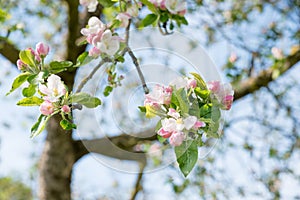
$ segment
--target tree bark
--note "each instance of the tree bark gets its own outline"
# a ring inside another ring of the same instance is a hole
[[[61,118],[58,114],[49,120],[47,127],[47,135],[43,152],[40,160],[39,167],[40,171],[39,178],[39,200],[71,200],[71,186],[72,168],[75,162],[75,156],[72,137],[72,132],[63,130],[59,125]]]

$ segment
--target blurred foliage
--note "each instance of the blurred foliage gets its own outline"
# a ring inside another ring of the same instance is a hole
[[[7,177],[3,177],[1,178],[0,179],[0,199],[3,200],[31,200],[33,199],[32,194],[30,188],[23,184],[22,182],[11,179],[13,178]]]

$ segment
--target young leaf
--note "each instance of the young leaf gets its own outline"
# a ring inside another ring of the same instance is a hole
[[[50,68],[49,70],[53,73],[57,73],[67,70],[67,68],[71,67],[74,64],[70,61],[54,61],[49,64]]]
[[[141,112],[146,113],[146,109],[145,106],[138,106],[138,107],[140,111]]]
[[[157,20],[158,16],[157,15],[152,13],[153,14],[148,14],[142,21],[141,23],[143,26],[144,27],[148,26],[155,22]]]
[[[106,8],[106,7],[110,7],[116,3],[115,1],[109,0],[98,0],[98,1],[102,6]]]
[[[31,130],[31,134],[30,138],[32,138],[38,135],[44,130],[48,120],[50,119],[51,115],[50,116],[40,115],[37,122],[32,126]]]
[[[205,99],[209,96],[210,92],[209,90],[205,90],[201,89],[198,87],[196,88],[194,89],[196,90],[194,90],[197,95],[203,99]]]
[[[197,82],[197,83],[202,90],[207,90],[207,87],[205,82],[199,74],[195,73],[189,73],[192,74]]]
[[[44,100],[40,98],[33,96],[34,97],[29,97],[21,99],[18,103],[17,101],[17,105],[22,106],[39,106]]]
[[[178,100],[181,112],[183,113],[181,114],[185,113],[188,113],[189,109],[189,103],[187,97],[187,95],[184,89],[185,88],[182,88],[180,89],[175,92],[177,100]]]
[[[35,60],[34,56],[31,51],[32,50],[27,49],[27,50],[20,51],[19,56],[23,63],[27,64],[32,67],[35,67],[35,63],[34,59]]]
[[[156,13],[157,13],[157,9],[156,8],[150,1],[146,0],[141,0],[142,4],[146,5],[151,12]]]
[[[24,73],[19,74],[14,80],[11,88],[11,90],[5,95],[8,95],[18,88],[27,80],[30,75],[31,77],[31,74],[26,72]]]
[[[175,147],[175,152],[178,164],[181,171],[186,178],[189,173],[190,173],[197,161],[198,157],[198,152],[197,141],[195,140],[187,140],[189,141],[185,141],[179,146]]]
[[[72,123],[65,119],[64,119],[60,121],[60,124],[63,129],[66,130],[76,129],[76,125]]]
[[[32,84],[31,83],[28,87],[23,89],[22,93],[24,97],[32,97],[36,92],[36,85]]]
[[[88,55],[90,53],[86,52],[83,52],[82,54],[78,56],[76,63],[77,64],[72,67],[79,67],[88,63],[94,59]]]
[[[105,97],[106,95],[106,97],[109,96],[113,89],[111,86],[106,86],[103,93]]]
[[[86,93],[80,92],[81,93],[76,93],[71,96],[71,101],[72,103],[76,103],[81,104],[88,108],[94,108],[98,106],[99,105],[101,105],[101,100],[99,98],[95,97],[92,96]]]

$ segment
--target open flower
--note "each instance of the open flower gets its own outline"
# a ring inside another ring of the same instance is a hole
[[[39,89],[41,93],[42,93],[46,96],[43,98],[47,101],[51,102],[55,102],[59,100],[59,98],[66,94],[66,90],[65,86],[61,80],[62,79],[58,76],[53,74],[52,75],[48,77],[46,85],[42,84],[39,85]]]
[[[184,0],[166,0],[165,3],[165,5],[168,11],[173,14],[177,14],[184,15],[186,12],[186,1]]]
[[[175,132],[170,136],[169,141],[172,146],[180,146],[184,140],[185,138],[185,134],[182,132]]]
[[[121,24],[120,27],[127,27],[129,23],[129,19],[131,18],[130,14],[126,13],[120,13],[116,16],[116,20],[117,18],[120,22],[121,20]]]
[[[88,10],[88,12],[94,12],[96,9],[98,4],[98,0],[81,0],[79,1],[81,5],[86,6],[87,6]]]
[[[170,103],[171,98],[172,94],[172,88],[170,87],[165,87],[160,85],[156,85],[153,90],[153,91],[146,95],[145,96],[146,98],[144,102],[144,105],[149,105],[162,104],[169,105]]]
[[[94,16],[90,18],[88,22],[88,26],[87,28],[83,28],[81,29],[81,33],[85,36],[87,36],[91,41],[93,37],[100,34],[101,33],[106,29],[106,25],[98,18]]]
[[[208,86],[209,90],[211,90],[212,93],[222,105],[221,109],[228,110],[230,109],[233,102],[233,96],[234,92],[230,84],[222,84],[218,81],[211,81],[213,82],[208,82]]]
[[[117,36],[113,36],[111,30],[107,30],[102,34],[101,41],[99,42],[97,42],[96,47],[102,52],[107,54],[111,56],[115,54],[119,49],[120,45],[119,43],[120,38]]]

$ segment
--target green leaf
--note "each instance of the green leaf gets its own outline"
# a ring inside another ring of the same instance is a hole
[[[12,84],[12,86],[10,90],[6,95],[8,95],[18,88],[27,80],[30,75],[31,77],[31,74],[27,72],[23,73],[22,73],[17,76],[14,80]]]
[[[141,112],[146,113],[146,109],[145,106],[138,106],[138,107],[140,111]]]
[[[141,0],[142,3],[147,6],[150,11],[154,13],[157,13],[157,9],[156,8],[150,1],[146,0]]]
[[[48,116],[42,115],[40,115],[37,122],[32,126],[31,131],[31,135],[30,137],[32,138],[38,135],[44,130],[46,125],[48,121],[52,115]]]
[[[23,63],[27,64],[32,67],[35,67],[35,60],[34,56],[31,51],[32,50],[27,49],[27,50],[20,51],[19,56]]]
[[[44,100],[40,98],[34,96],[32,97],[28,97],[21,99],[18,103],[17,101],[17,105],[22,106],[39,106]]]
[[[94,59],[92,58],[94,57],[90,57],[88,54],[90,53],[86,52],[83,52],[82,54],[78,56],[76,63],[77,64],[73,66],[75,67],[79,67],[85,65]]]
[[[113,6],[116,2],[109,0],[98,0],[99,3],[104,7],[109,7]]]
[[[74,64],[70,61],[54,61],[49,64],[50,68],[49,70],[53,73],[57,73],[67,70],[67,68],[71,67]]]
[[[23,96],[28,97],[32,97],[36,92],[36,85],[32,84],[31,84],[26,88],[24,88],[22,92]]]
[[[72,103],[76,103],[81,104],[88,108],[94,108],[98,106],[99,105],[101,105],[101,100],[99,98],[91,96],[91,95],[86,93],[80,92],[81,93],[76,93],[71,96],[71,101]]]
[[[197,82],[197,85],[203,90],[207,90],[207,87],[205,82],[199,74],[195,73],[189,73],[192,74]]]
[[[197,100],[194,100],[192,103],[192,104],[189,109],[189,114],[193,116],[197,116],[195,117],[200,118],[200,110],[199,105]]]
[[[211,118],[211,106],[208,104],[203,105],[200,109],[200,117],[209,118]]]
[[[220,109],[216,106],[213,106],[211,110],[211,117],[212,121],[217,122],[219,122],[221,115]]]
[[[178,164],[181,171],[185,177],[190,173],[197,161],[198,157],[198,150],[197,141],[195,140],[187,140],[189,141],[185,141],[179,146],[175,147],[175,152]]]
[[[149,26],[150,25],[156,21],[158,17],[157,15],[152,13],[153,14],[148,14],[142,21],[141,23],[143,27]]]
[[[77,128],[75,124],[72,123],[65,119],[64,119],[60,121],[60,124],[63,129],[66,130],[76,129]]]
[[[188,113],[189,109],[189,104],[186,92],[184,89],[185,88],[181,88],[175,92],[176,97],[179,103],[180,109],[183,115],[183,113]]]
[[[196,88],[194,89],[196,90],[194,90],[197,95],[203,99],[208,99],[206,98],[210,95],[210,91],[208,90],[204,90],[198,87]]]
[[[113,90],[114,89],[110,86],[106,86],[103,93],[105,95],[103,96],[107,96],[106,97],[110,95],[110,94]]]

